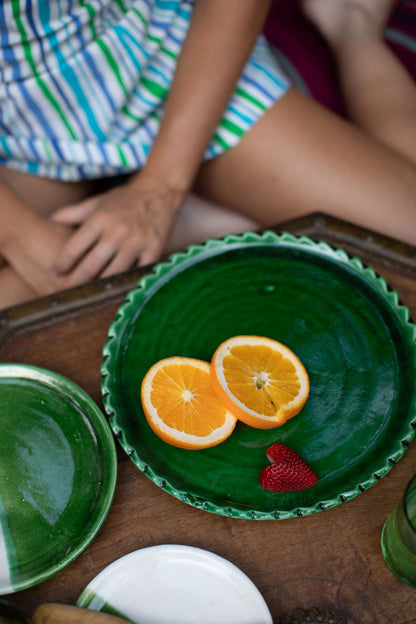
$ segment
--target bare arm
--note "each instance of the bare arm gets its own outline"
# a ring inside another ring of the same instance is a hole
[[[68,285],[82,283],[98,275],[106,275],[125,270],[137,262],[144,264],[157,260],[161,253],[173,222],[187,192],[191,188],[201,163],[203,154],[224,110],[264,22],[271,0],[196,0],[193,16],[168,98],[163,121],[146,166],[124,187],[99,198],[58,211],[55,218],[63,223],[82,224],[78,231],[68,242],[56,266],[61,273],[68,273]]]
[[[203,154],[232,93],[257,37],[263,26],[270,4],[268,0],[196,0],[193,18],[178,64],[175,78],[167,102],[164,119],[156,142],[150,155],[146,170],[155,175],[167,176],[171,185],[182,190],[189,189],[200,166]]]

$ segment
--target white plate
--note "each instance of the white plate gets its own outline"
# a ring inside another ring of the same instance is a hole
[[[206,550],[182,545],[159,545],[135,551],[113,562],[90,582],[77,601],[78,606],[117,614],[138,624],[217,624],[221,622],[228,624],[272,624],[271,614],[260,592],[251,580],[237,567],[227,560]]]

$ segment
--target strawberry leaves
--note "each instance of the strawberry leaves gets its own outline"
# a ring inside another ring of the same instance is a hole
[[[294,450],[287,446],[279,443],[271,445],[267,451],[266,455],[271,463],[262,470],[259,476],[259,483],[266,490],[274,492],[284,492],[301,490],[313,487],[319,479],[312,469]]]

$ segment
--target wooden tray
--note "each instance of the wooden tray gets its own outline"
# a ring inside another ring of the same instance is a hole
[[[409,624],[416,621],[416,592],[393,577],[383,561],[380,546],[381,527],[416,469],[416,445],[413,441],[404,456],[385,478],[358,497],[339,506],[308,517],[274,521],[238,520],[207,513],[192,507],[170,496],[147,479],[131,462],[122,449],[118,447],[119,475],[114,502],[106,521],[94,542],[77,560],[56,576],[33,588],[11,595],[7,598],[29,615],[40,602],[50,601],[74,604],[84,587],[105,567],[119,557],[138,548],[165,543],[185,544],[207,549],[232,561],[246,573],[262,592],[275,621],[297,607],[307,608],[313,606],[342,613],[349,621],[358,624]],[[19,362],[43,367],[62,374],[81,386],[102,409],[100,386],[100,365],[108,328],[127,292],[134,287],[145,270],[140,269],[0,312],[0,357],[2,362]],[[285,223],[275,229],[326,241],[335,247],[341,247],[375,269],[398,292],[403,304],[416,316],[416,248],[320,214],[309,217]]]

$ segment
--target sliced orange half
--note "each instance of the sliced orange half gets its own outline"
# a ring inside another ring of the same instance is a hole
[[[235,427],[236,419],[219,400],[212,387],[209,363],[197,359],[181,357],[171,357],[159,361],[150,368],[143,380],[141,390],[142,404],[147,421],[155,433],[165,441],[175,446],[188,449],[202,449],[216,445],[230,436]]]
[[[304,405],[309,393],[309,380],[308,375],[301,361],[289,348],[275,340],[265,337],[243,335],[230,338],[221,344],[214,353],[211,364],[212,383],[217,396],[230,412],[240,420],[253,427],[264,429],[274,428],[283,424],[298,413]]]

